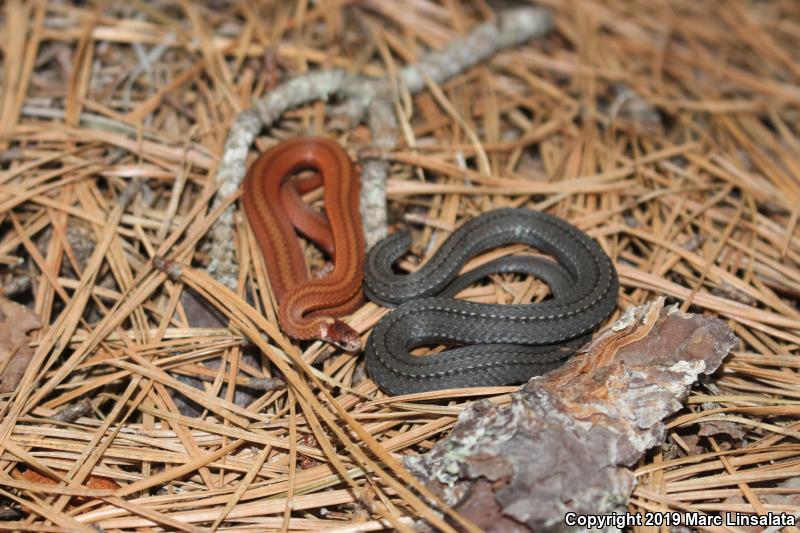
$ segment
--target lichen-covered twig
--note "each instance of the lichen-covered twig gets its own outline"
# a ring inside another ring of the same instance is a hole
[[[0,288],[0,296],[5,296],[12,297],[26,291],[31,285],[31,280],[29,276],[25,275],[15,275],[9,277]]]
[[[533,378],[503,410],[485,400],[471,404],[461,415],[451,434],[424,456],[410,458],[405,462],[412,472],[443,497],[448,504],[487,531],[571,531],[565,520],[566,513],[600,514],[623,510],[634,487],[634,474],[629,470],[647,449],[662,443],[667,433],[663,419],[682,407],[680,401],[701,374],[712,374],[738,340],[726,323],[718,318],[681,313],[676,307],[663,308],[663,299],[632,310],[597,336],[582,354],[546,376]]]
[[[398,136],[393,104],[395,97],[394,87],[385,79],[367,77],[338,70],[324,70],[310,73],[285,82],[238,116],[231,127],[215,180],[218,189],[215,206],[238,190],[244,177],[249,149],[260,131],[275,124],[287,110],[318,100],[325,100],[336,94],[344,102],[336,110],[355,122],[366,119],[372,135],[372,155],[362,160],[362,189],[361,208],[368,248],[386,234],[386,199],[385,184],[390,169],[388,161],[373,155],[395,149]],[[553,24],[550,12],[537,8],[520,8],[503,12],[494,21],[479,25],[468,34],[440,51],[430,53],[417,64],[405,67],[400,71],[399,82],[405,84],[412,94],[425,88],[427,76],[437,83],[441,83],[482,61],[502,49],[517,45],[529,39],[547,33]],[[233,210],[232,206],[219,219],[211,232],[211,243],[209,273],[228,287],[234,287],[237,280],[238,267],[233,246]]]

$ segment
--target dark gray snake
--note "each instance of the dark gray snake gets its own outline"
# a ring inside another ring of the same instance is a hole
[[[385,392],[395,395],[450,388],[517,384],[560,365],[590,338],[592,330],[610,315],[617,303],[618,277],[612,262],[596,242],[567,222],[542,212],[519,208],[493,210],[471,220],[453,233],[427,263],[415,273],[403,275],[393,272],[393,263],[410,249],[410,236],[406,233],[396,233],[379,242],[368,254],[365,275],[365,292],[370,299],[385,306],[398,307],[381,319],[370,335],[366,348],[366,365],[370,376]],[[554,297],[541,303],[501,305],[475,303],[451,298],[461,289],[490,274],[503,272],[526,273],[548,282]],[[510,244],[527,244],[551,255],[556,261],[530,256],[510,256],[499,259],[459,276],[458,272],[469,259],[488,250]],[[421,346],[438,344],[460,346],[434,355],[414,356],[409,351]]]

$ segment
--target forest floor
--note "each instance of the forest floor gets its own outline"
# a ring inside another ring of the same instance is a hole
[[[234,531],[404,528],[417,516],[436,518],[396,458],[425,453],[452,428],[460,411],[475,397],[506,405],[516,387],[472,389],[402,397],[384,396],[364,371],[363,354],[346,354],[319,343],[293,343],[280,333],[262,258],[234,194],[233,239],[240,273],[235,288],[216,291],[217,316],[203,304],[210,260],[208,233],[223,210],[214,207],[215,177],[229,129],[239,113],[284,81],[332,67],[373,76],[389,76],[493,17],[489,0],[357,0],[230,2],[112,0],[100,3],[6,0],[0,8],[0,286],[5,297],[0,308],[0,352],[9,367],[0,398],[0,508],[2,529],[53,531],[207,530]],[[555,29],[412,95],[399,85],[393,107],[400,130],[396,148],[380,155],[392,163],[387,189],[389,224],[413,229],[414,255],[401,264],[413,270],[463,221],[497,207],[524,206],[563,217],[597,240],[617,265],[621,286],[615,320],[627,309],[662,296],[685,311],[720,316],[740,339],[718,372],[693,388],[682,410],[667,421],[667,441],[636,464],[630,511],[800,513],[800,225],[800,4],[794,1],[542,0],[555,16]],[[335,128],[334,102],[319,101],[287,112],[257,138],[247,160],[283,139],[309,134],[335,136],[354,156],[370,145],[371,131],[362,123]],[[505,275],[463,293],[473,301],[518,303],[546,296],[547,286],[533,279]],[[364,337],[387,310],[367,302],[347,320]],[[272,380],[282,374],[252,343],[264,333],[273,361],[291,361],[299,379]],[[184,263],[191,279],[175,282],[154,267],[157,255]],[[323,256],[309,245],[311,267],[320,268]]]

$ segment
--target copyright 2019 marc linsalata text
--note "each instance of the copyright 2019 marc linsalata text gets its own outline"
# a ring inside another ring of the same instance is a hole
[[[795,526],[797,519],[795,515],[784,513],[774,513],[770,512],[760,515],[727,512],[719,514],[704,514],[693,512],[686,513],[674,512],[620,513],[615,513],[592,515],[580,515],[572,512],[565,515],[565,525],[570,526],[577,526],[589,529],[603,529],[609,527],[615,527],[619,529],[637,526],[683,526],[692,527],[733,526],[742,527],[747,526],[776,527]]]

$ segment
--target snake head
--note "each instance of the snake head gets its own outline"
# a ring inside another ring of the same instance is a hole
[[[343,322],[336,319],[328,319],[320,321],[320,339],[348,352],[358,352],[361,348],[361,343],[358,333],[352,328]]]

